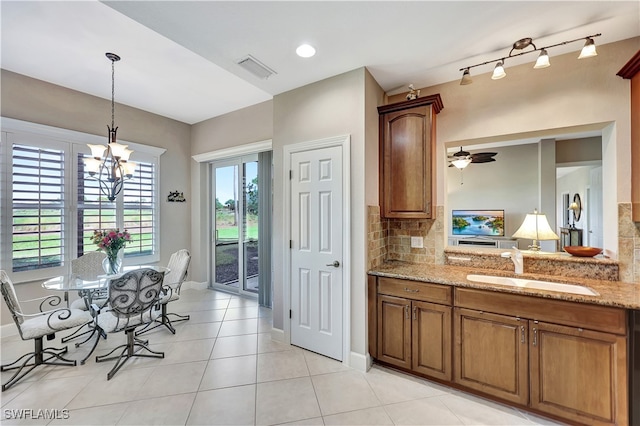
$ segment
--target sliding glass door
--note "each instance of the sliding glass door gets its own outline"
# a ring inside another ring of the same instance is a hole
[[[257,295],[259,289],[258,222],[259,217],[258,154],[213,163],[212,170],[214,207],[213,221],[214,237],[212,267],[213,286],[245,294]]]

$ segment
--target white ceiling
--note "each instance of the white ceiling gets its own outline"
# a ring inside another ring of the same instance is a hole
[[[271,99],[274,95],[357,68],[366,66],[383,89],[390,93],[406,92],[409,83],[422,87],[459,79],[463,67],[506,56],[515,40],[531,36],[538,48],[601,32],[595,43],[600,45],[640,35],[640,2],[636,1],[448,1],[320,1],[316,2],[296,1],[9,1],[1,0],[1,67],[5,69],[107,99],[111,99],[111,65],[104,52],[115,52],[123,58],[116,65],[115,101],[191,124]],[[249,53],[278,73],[261,81],[235,63]],[[295,48],[305,41],[318,49],[315,58],[303,59],[295,56]],[[549,50],[550,56],[580,50],[582,41]],[[506,66],[535,61],[535,54],[509,60]],[[491,72],[492,64],[472,69],[472,75]]]

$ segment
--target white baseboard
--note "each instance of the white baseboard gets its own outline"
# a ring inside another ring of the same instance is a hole
[[[0,336],[3,337],[8,337],[16,335],[18,335],[18,331],[16,325],[12,322],[13,323],[2,325],[0,328]]]
[[[189,289],[200,290],[204,290],[208,288],[208,286],[207,282],[206,282],[185,281],[182,285],[181,289]]]
[[[277,341],[283,343],[288,343],[289,342],[285,342],[285,335],[284,331],[285,330],[272,328],[271,332],[271,336],[272,340]]]
[[[371,360],[368,354],[364,355],[359,353],[354,352],[350,352],[349,361],[349,366],[354,369],[362,372],[366,372],[369,368],[371,364]]]

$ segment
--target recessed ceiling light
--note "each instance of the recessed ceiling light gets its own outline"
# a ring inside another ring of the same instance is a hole
[[[296,50],[297,55],[304,58],[308,58],[314,56],[316,52],[315,48],[310,45],[306,44],[301,44]]]

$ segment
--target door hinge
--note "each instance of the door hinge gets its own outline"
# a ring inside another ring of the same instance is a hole
[[[291,320],[292,316],[292,310],[289,310],[289,317]]]
[[[292,170],[290,170],[289,173],[289,179],[292,180],[293,176]]]
[[[293,248],[293,244],[291,239],[289,242],[289,248],[292,249]]]

